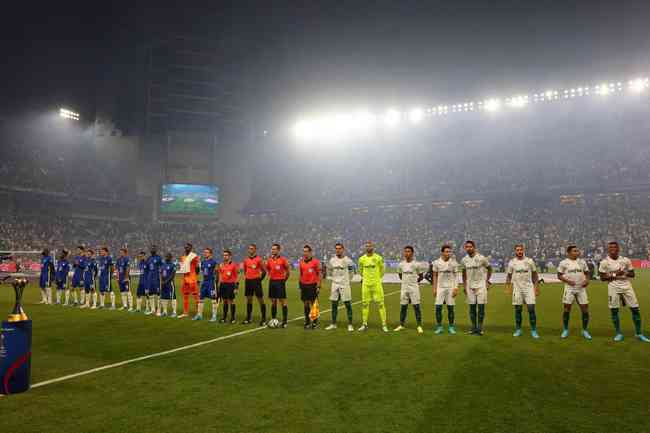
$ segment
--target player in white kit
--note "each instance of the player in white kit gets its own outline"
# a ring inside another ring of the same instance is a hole
[[[401,281],[400,302],[400,325],[393,331],[399,331],[406,329],[405,324],[409,303],[413,305],[417,326],[417,332],[423,334],[420,298],[421,300],[419,283],[424,279],[424,274],[428,268],[426,264],[415,260],[413,247],[411,245],[404,247],[403,256],[404,259],[398,264],[398,275]]]
[[[608,256],[600,262],[599,269],[600,280],[608,282],[608,289],[609,305],[612,321],[614,325],[616,333],[614,341],[622,341],[624,338],[620,327],[619,310],[621,304],[629,306],[634,324],[636,337],[643,342],[650,342],[650,340],[642,333],[641,318],[638,302],[630,280],[636,276],[630,260],[626,257],[620,256],[620,245],[616,242],[609,242],[607,248],[608,252]]]
[[[351,280],[354,270],[354,264],[353,260],[346,256],[344,246],[340,243],[335,244],[335,254],[329,261],[326,269],[327,275],[331,280],[331,294],[330,298],[331,304],[331,315],[332,323],[324,329],[327,330],[332,330],[337,328],[338,302],[343,301],[346,308],[348,321],[348,331],[353,333],[354,329],[352,322],[351,287]]]
[[[526,304],[528,310],[531,329],[531,334],[533,338],[539,338],[536,326],[536,313],[535,308],[536,298],[539,294],[539,288],[538,284],[539,278],[536,265],[532,259],[524,255],[525,250],[523,244],[517,244],[515,247],[515,258],[511,259],[507,266],[506,289],[506,293],[512,293],[512,301],[515,311],[515,331],[512,336],[518,337],[522,335],[521,327],[522,323],[523,308],[522,304]]]
[[[573,302],[577,302],[582,312],[582,334],[585,339],[591,340],[592,338],[587,329],[589,321],[588,298],[586,289],[589,283],[590,276],[589,269],[586,262],[580,258],[580,251],[575,245],[571,245],[566,248],[567,258],[561,261],[557,269],[557,275],[559,280],[565,283],[563,295],[563,303],[564,307],[563,316],[563,330],[560,338],[567,338],[569,334],[569,330],[570,314]]]
[[[476,251],[475,243],[471,240],[467,240],[464,245],[467,255],[461,259],[462,276],[463,284],[469,308],[470,319],[472,324],[471,334],[476,335],[483,335],[483,324],[485,316],[485,306],[487,303],[488,290],[490,286],[490,280],[492,272],[492,268],[487,258]]]
[[[456,330],[454,324],[454,312],[455,298],[458,293],[458,284],[457,280],[458,272],[458,264],[456,260],[451,257],[451,248],[448,244],[441,247],[441,257],[431,263],[433,293],[435,298],[435,316],[437,325],[435,331],[436,335],[443,333],[442,318],[443,304],[447,304],[448,330],[449,334],[456,334]]]

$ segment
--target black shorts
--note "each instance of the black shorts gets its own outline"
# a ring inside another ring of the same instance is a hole
[[[237,288],[237,284],[235,283],[220,283],[218,294],[219,299],[231,300],[235,300],[235,292]]]
[[[285,280],[269,280],[269,298],[274,299],[287,299],[286,290],[286,284]]]
[[[263,291],[261,279],[245,279],[245,296],[250,297],[254,296],[258,298],[263,298]]]
[[[318,291],[317,284],[306,284],[300,283],[301,297],[301,301],[310,301],[312,302],[317,299],[318,295]]]

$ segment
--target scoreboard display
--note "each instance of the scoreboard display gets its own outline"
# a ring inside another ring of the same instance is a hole
[[[160,214],[164,215],[209,217],[216,216],[219,203],[219,189],[216,185],[198,184],[162,184],[161,189]]]

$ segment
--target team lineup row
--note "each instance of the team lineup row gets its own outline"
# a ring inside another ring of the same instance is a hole
[[[212,308],[211,321],[217,321],[220,303],[223,309],[220,322],[236,323],[235,299],[238,292],[240,275],[243,273],[247,306],[245,324],[252,323],[253,299],[257,298],[261,315],[260,326],[286,327],[288,320],[286,283],[291,273],[291,264],[281,253],[281,245],[274,244],[266,261],[260,257],[254,244],[249,245],[247,257],[239,264],[234,262],[230,250],[223,250],[223,262],[218,263],[211,248],[204,248],[201,257],[194,253],[192,244],[186,244],[184,253],[176,264],[171,253],[166,254],[164,260],[153,245],[148,256],[142,251],[137,256],[139,277],[134,301],[130,286],[130,259],[126,248],[122,248],[115,264],[106,247],[101,248],[99,257],[95,259],[93,250],[79,246],[77,255],[70,261],[69,252],[63,249],[55,263],[46,248],[42,253],[40,281],[42,303],[52,303],[51,282],[56,284],[56,304],[78,305],[82,308],[105,308],[105,296],[109,295],[112,309],[116,308],[112,279],[116,278],[124,310],[140,312],[144,304],[145,314],[183,318],[189,316],[189,299],[194,298],[198,310],[192,320],[202,320],[205,304],[210,301]],[[458,262],[453,258],[451,246],[442,246],[440,257],[430,263],[416,261],[412,246],[405,246],[397,271],[401,281],[400,300],[400,324],[393,331],[404,331],[409,303],[414,308],[417,333],[423,333],[420,288],[425,280],[431,283],[435,302],[435,334],[443,334],[443,308],[446,304],[448,334],[456,334],[454,311],[460,279],[469,308],[472,335],[482,335],[492,269],[487,258],[478,252],[473,241],[469,240],[464,243],[465,256]],[[351,283],[355,266],[354,261],[346,255],[344,246],[337,242],[333,257],[323,266],[306,244],[299,265],[299,287],[304,309],[305,329],[317,328],[319,321],[318,299],[323,277],[330,279],[331,322],[325,329],[336,329],[339,303],[343,301],[347,314],[349,332],[354,330],[352,323]],[[615,331],[614,341],[623,341],[619,315],[620,306],[630,307],[635,328],[635,336],[641,341],[650,342],[642,332],[639,306],[631,281],[635,276],[630,259],[620,255],[619,243],[609,242],[607,257],[599,263],[599,279],[608,283],[608,302]],[[507,267],[506,290],[511,296],[515,314],[515,337],[522,336],[523,306],[527,308],[532,338],[539,338],[535,305],[539,290],[539,277],[535,262],[526,256],[524,246],[520,244],[514,247],[514,254]],[[566,248],[567,257],[558,266],[558,278],[565,284],[563,296],[562,338],[568,337],[571,306],[577,302],[582,314],[582,336],[588,340],[592,338],[588,331],[589,315],[587,287],[590,279],[590,272],[577,247],[572,245]],[[375,250],[373,242],[366,242],[365,251],[356,264],[361,280],[362,323],[357,331],[367,331],[370,303],[376,303],[384,332],[388,332],[382,280],[385,272],[384,260]],[[183,314],[177,316],[177,306],[175,280],[177,274],[182,275]],[[262,282],[268,276],[268,297],[271,302],[271,318],[268,322]],[[282,312],[282,321],[277,319],[279,306]]]

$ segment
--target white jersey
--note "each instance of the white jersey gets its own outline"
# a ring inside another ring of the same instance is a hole
[[[600,262],[599,269],[599,273],[614,273],[620,270],[629,271],[633,269],[631,261],[627,257],[619,256],[616,260],[608,256]],[[615,292],[620,292],[632,289],[632,285],[628,278],[623,279],[619,279],[608,282],[608,288],[617,291]]]
[[[409,262],[405,260],[403,260],[399,263],[397,272],[402,274],[401,281],[401,287],[404,289],[417,289],[419,286],[418,275],[424,273],[428,270],[428,266],[424,263],[413,260]]]
[[[532,277],[533,272],[537,272],[537,268],[533,260],[527,257],[523,257],[522,259],[514,258],[509,261],[506,273],[512,275],[512,283],[514,289],[520,289],[529,290],[534,287]]]
[[[333,286],[342,287],[350,287],[350,271],[354,266],[354,262],[349,257],[345,256],[340,258],[334,255],[329,261],[327,268],[328,273],[331,278]]]
[[[473,257],[467,255],[461,259],[462,268],[465,269],[468,286],[473,289],[478,289],[486,287],[487,271],[490,265],[488,259],[484,256],[476,252]]]
[[[586,280],[585,272],[588,272],[588,268],[587,264],[584,260],[579,258],[574,260],[568,258],[561,261],[558,265],[557,272],[573,283],[573,285],[565,284],[565,289],[581,289],[583,284]]]
[[[458,264],[455,259],[451,258],[446,261],[440,258],[432,262],[432,272],[437,274],[437,289],[448,289],[457,287],[457,280]]]

